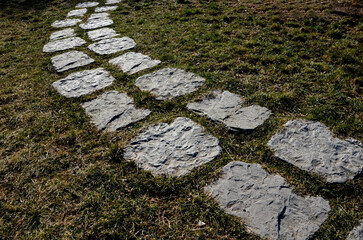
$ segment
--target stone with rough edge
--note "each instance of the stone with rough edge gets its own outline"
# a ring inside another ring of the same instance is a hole
[[[319,122],[314,122],[300,119],[287,122],[282,130],[273,136],[267,145],[274,151],[276,157],[296,166],[303,170],[315,173],[324,177],[328,182],[335,183],[342,183],[353,178],[362,172],[363,168],[363,149],[359,141],[355,140],[343,140],[334,137],[325,125]]]
[[[99,5],[99,3],[97,2],[82,2],[84,3],[80,3],[76,5],[76,8],[84,8],[95,7]]]
[[[113,11],[117,9],[119,7],[115,6],[105,6],[103,7],[97,7],[95,10],[95,12],[100,12]]]
[[[327,219],[330,209],[329,202],[320,197],[315,197],[309,196],[304,198],[293,193],[291,188],[286,184],[283,178],[277,175],[268,174],[259,164],[252,164],[241,162],[232,162],[223,167],[221,177],[215,182],[205,187],[204,190],[212,196],[227,213],[241,218],[249,229],[262,237],[272,239],[290,239],[301,240],[308,239],[318,230],[320,225]]]
[[[101,18],[99,19],[95,19],[87,20],[87,22],[80,24],[79,27],[81,27],[83,29],[87,30],[99,28],[106,27],[112,25],[114,23],[112,19],[106,18]]]
[[[348,240],[363,240],[363,219],[361,220],[360,221],[360,225],[354,228],[350,233],[347,239]]]
[[[82,105],[86,112],[92,119],[92,123],[96,125],[97,129],[104,130],[109,132],[118,130],[127,126],[133,123],[141,120],[147,117],[152,111],[145,109],[139,109],[135,108],[134,103],[132,98],[128,97],[126,93],[120,93],[116,91],[110,91],[103,94],[97,98],[89,102],[87,102]]]
[[[66,29],[54,32],[51,34],[50,39],[52,41],[66,38],[73,37],[75,36],[74,29],[70,28],[68,28]]]
[[[57,72],[62,72],[78,67],[87,65],[94,62],[95,60],[91,58],[86,54],[82,52],[76,51],[71,51],[53,57],[52,56],[51,61],[54,67]]]
[[[105,4],[107,5],[116,4],[121,2],[121,0],[107,0]]]
[[[58,20],[54,22],[53,22],[51,26],[56,28],[60,28],[74,26],[78,24],[78,23],[82,21],[81,19],[66,19],[62,20]]]
[[[120,56],[109,61],[109,63],[110,63],[117,66],[118,67],[124,72],[129,74],[133,74],[142,70],[153,67],[161,63],[161,61],[152,59],[148,56],[144,55],[140,53],[130,52],[129,52]]]
[[[140,77],[136,80],[135,85],[143,91],[149,91],[156,95],[156,100],[164,100],[169,99],[190,93],[194,91],[204,83],[205,79],[193,73],[187,72],[181,69],[169,68],[165,68],[150,74],[145,75]]]
[[[89,49],[101,55],[111,54],[130,49],[134,48],[137,44],[131,38],[127,37],[124,37],[120,38],[115,38],[105,39],[98,42],[92,44],[88,46]]]
[[[263,124],[265,120],[269,118],[272,112],[266,108],[256,105],[246,107],[242,107],[243,101],[241,97],[228,91],[220,92],[222,91],[214,91],[207,97],[200,102],[189,103],[187,106],[188,109],[197,113],[201,115],[206,115],[214,121],[220,122],[226,125],[229,129],[234,130],[252,130],[259,126]]]
[[[67,15],[67,17],[82,17],[87,13],[87,9],[85,8],[81,9],[78,9],[70,11]]]
[[[91,16],[86,20],[88,21],[98,19],[105,19],[109,18],[110,14],[108,13],[93,13],[95,14],[91,14]]]
[[[99,69],[87,70],[73,73],[69,75],[65,78],[57,81],[51,85],[62,95],[70,98],[73,97],[79,97],[83,95],[89,94],[106,87],[111,85],[115,79],[111,76],[109,72],[108,72],[102,68],[97,68]]]
[[[142,169],[150,171],[155,175],[163,175],[163,174],[180,177],[187,174],[193,169],[213,160],[216,156],[220,154],[221,150],[218,144],[218,139],[211,135],[205,132],[204,128],[191,120],[191,119],[179,117],[172,124],[162,123],[149,127],[146,131],[142,133],[126,147],[124,156],[126,160],[136,161],[137,165]]]
[[[43,52],[52,52],[61,51],[81,46],[87,42],[78,37],[71,37],[73,38],[69,38],[52,41],[43,46]]]
[[[94,30],[87,32],[89,39],[91,39],[93,41],[99,41],[104,39],[111,38],[119,36],[113,29],[107,28],[103,28],[95,30]]]

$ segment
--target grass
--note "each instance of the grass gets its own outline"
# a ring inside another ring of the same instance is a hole
[[[112,12],[113,28],[123,36],[129,36],[137,42],[136,52],[147,54],[164,62],[154,69],[131,76],[122,73],[105,61],[115,56],[99,56],[87,50],[86,46],[79,47],[97,61],[84,69],[104,66],[117,80],[114,85],[90,95],[75,99],[63,98],[51,87],[51,83],[79,69],[60,74],[55,72],[50,62],[51,54],[41,53],[52,32],[51,23],[65,17],[78,1],[53,0],[55,1],[7,2],[0,11],[0,239],[244,239],[260,239],[247,231],[242,222],[224,213],[212,199],[203,193],[203,187],[217,178],[222,167],[229,162],[237,160],[261,164],[268,172],[282,175],[299,195],[321,196],[330,202],[332,212],[313,239],[345,239],[363,216],[363,180],[361,176],[342,184],[328,184],[322,179],[274,158],[266,143],[287,120],[302,118],[323,122],[340,138],[354,138],[362,141],[363,23],[362,19],[335,15],[329,12],[330,1],[275,0],[214,1],[210,0],[124,1],[119,9]],[[122,149],[145,127],[161,121],[170,122],[178,116],[188,117],[204,126],[208,132],[219,138],[223,152],[217,159],[182,178],[154,177],[148,172],[139,170],[134,163],[124,162]],[[253,132],[229,133],[225,127],[186,110],[186,104],[201,97],[216,89],[228,90],[245,97],[248,104],[255,103],[273,110],[274,116]],[[81,103],[94,98],[103,92],[113,89],[126,92],[134,98],[137,106],[150,109],[152,113],[147,119],[115,133],[98,132],[83,111]],[[140,92],[133,84],[137,77],[164,67],[179,67],[207,78],[204,86],[194,93],[168,101],[157,101],[148,93]],[[77,34],[87,40],[85,31],[77,29]],[[197,226],[199,219],[207,224],[202,227]]]

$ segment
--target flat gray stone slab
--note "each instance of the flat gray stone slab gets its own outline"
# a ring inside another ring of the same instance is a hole
[[[51,34],[50,39],[52,41],[66,38],[73,37],[75,36],[74,29],[70,28],[68,28],[66,29],[54,32]]]
[[[79,27],[81,27],[83,29],[88,30],[93,29],[100,28],[112,25],[114,23],[112,19],[106,18],[101,18],[99,19],[91,19],[87,20],[87,22],[80,24]]]
[[[275,156],[292,164],[303,170],[315,173],[324,177],[328,182],[337,183],[342,183],[353,178],[363,171],[363,148],[359,141],[355,140],[342,140],[335,138],[325,125],[319,122],[315,122],[303,120],[293,120],[287,122],[282,130],[273,136],[267,145],[275,152]]]
[[[43,52],[52,52],[61,51],[74,48],[74,47],[78,47],[81,46],[87,42],[78,37],[73,37],[69,38],[52,41],[43,46]]]
[[[80,19],[66,19],[62,20],[58,20],[54,22],[53,22],[51,26],[57,28],[61,28],[73,26],[77,25],[77,24],[83,20]]]
[[[105,4],[107,5],[116,4],[121,2],[121,0],[107,0]]]
[[[87,70],[70,74],[66,78],[56,81],[51,85],[62,95],[70,98],[73,97],[79,97],[83,95],[89,94],[106,87],[111,85],[115,79],[111,76],[109,72],[108,72],[102,68],[98,68],[93,70]]]
[[[129,97],[124,93],[120,93],[116,91],[110,91],[103,94],[97,98],[89,102],[87,102],[82,105],[86,112],[92,119],[92,123],[96,125],[97,129],[111,132],[125,127],[130,124],[141,120],[147,117],[150,113],[152,112],[146,109],[139,109],[135,108],[134,104],[133,99]]]
[[[108,13],[93,13],[95,14],[91,14],[91,16],[86,20],[90,21],[89,20],[101,19],[105,19],[109,18],[110,14]]]
[[[268,109],[257,105],[247,106],[249,107],[242,107],[243,101],[241,97],[228,91],[220,92],[222,91],[214,91],[202,101],[200,102],[189,103],[187,106],[188,109],[197,113],[200,115],[206,115],[214,121],[220,122],[226,125],[229,129],[234,130],[252,130],[263,124],[264,121],[270,117],[271,113]]]
[[[135,85],[143,91],[149,91],[156,95],[156,100],[161,100],[172,99],[172,98],[190,93],[194,91],[204,83],[205,79],[193,73],[187,72],[181,69],[169,68],[165,68],[150,74],[145,75],[140,77],[136,80]]]
[[[130,49],[134,48],[137,44],[131,38],[127,37],[124,37],[120,38],[115,38],[105,39],[98,42],[92,44],[88,46],[89,49],[97,53],[97,54],[104,55],[111,54]]]
[[[52,56],[51,61],[54,67],[57,72],[62,72],[78,67],[87,65],[94,62],[95,60],[91,58],[86,54],[82,52],[78,51],[71,51],[53,57]]]
[[[84,3],[80,3],[76,5],[76,8],[84,8],[95,7],[99,5],[99,3],[97,2],[82,2]]]
[[[87,9],[85,8],[81,8],[83,9],[78,9],[70,11],[67,15],[67,17],[82,17],[87,13]]]
[[[105,6],[103,7],[97,7],[95,10],[95,12],[102,12],[113,11],[117,9],[119,7],[117,6]]]
[[[218,139],[211,135],[205,132],[204,128],[191,120],[191,119],[179,117],[172,124],[162,123],[150,127],[129,144],[125,150],[124,159],[136,161],[139,168],[150,171],[155,175],[160,175],[164,174],[174,176],[182,176],[189,173],[193,169],[202,165],[214,159],[222,151],[218,144]]]
[[[93,41],[99,41],[104,39],[111,38],[119,36],[113,29],[107,28],[102,28],[100,29],[94,30],[87,32],[89,38]]]
[[[363,240],[363,219],[361,220],[360,221],[360,225],[354,228],[349,235],[347,239],[348,240]]]
[[[133,74],[142,70],[150,68],[155,66],[162,62],[161,61],[152,59],[148,56],[144,55],[140,53],[130,52],[129,52],[120,56],[109,61],[109,63],[110,63],[116,66],[121,70],[126,73],[131,74]]]
[[[205,188],[205,191],[210,194],[227,213],[240,218],[251,231],[265,238],[282,240],[285,239],[305,240],[312,236],[319,228],[322,223],[327,219],[330,209],[329,202],[320,197],[315,197],[309,196],[304,198],[293,193],[291,188],[285,183],[284,179],[280,176],[268,174],[259,164],[250,164],[242,162],[232,162],[223,167],[221,178]]]

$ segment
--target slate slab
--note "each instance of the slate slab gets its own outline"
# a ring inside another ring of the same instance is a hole
[[[126,73],[131,74],[153,67],[161,63],[161,61],[152,59],[148,56],[140,53],[130,52],[124,54],[109,61],[109,63],[110,63],[116,66],[121,70]]]
[[[87,13],[87,9],[86,8],[82,8],[82,9],[71,10],[67,15],[67,17],[82,17]]]
[[[127,37],[124,37],[120,38],[115,38],[105,39],[98,42],[92,44],[88,46],[89,49],[97,53],[97,54],[104,55],[111,54],[130,49],[134,48],[137,44],[131,38]]]
[[[100,28],[112,25],[114,23],[112,19],[106,18],[100,18],[98,19],[91,19],[87,20],[87,22],[80,24],[79,27],[81,27],[83,29],[88,30],[93,29]]]
[[[350,233],[347,239],[348,240],[363,240],[363,219],[361,220],[360,221],[360,225],[354,228]]]
[[[99,3],[97,2],[82,2],[84,3],[80,3],[76,5],[76,8],[84,8],[95,7],[99,5]]]
[[[117,9],[119,7],[117,6],[105,6],[103,7],[97,7],[95,10],[95,12],[102,12],[113,11]]]
[[[57,28],[61,28],[73,26],[77,25],[77,24],[83,20],[80,19],[66,19],[62,20],[58,20],[54,22],[53,22],[51,26]]]
[[[94,62],[95,60],[91,58],[86,54],[82,52],[78,51],[71,51],[53,57],[52,56],[51,61],[54,67],[57,72],[62,72],[78,67],[87,65]]]
[[[91,14],[91,15],[87,20],[103,19],[105,19],[109,18],[110,14],[108,13],[93,13],[95,14]]]
[[[52,41],[66,38],[73,37],[75,36],[74,29],[70,28],[68,28],[66,29],[54,32],[51,34],[50,39]]]
[[[119,36],[113,29],[107,28],[102,28],[100,29],[94,30],[87,32],[89,38],[93,41],[99,41],[104,39],[111,38]]]
[[[81,46],[87,42],[78,37],[73,37],[69,38],[52,41],[43,46],[43,52],[52,52],[61,51]]]
[[[116,4],[121,2],[121,0],[107,0],[105,4],[107,5]]]

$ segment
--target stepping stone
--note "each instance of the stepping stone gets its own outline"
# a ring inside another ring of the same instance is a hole
[[[53,57],[52,56],[51,61],[54,67],[57,72],[64,72],[64,71],[78,67],[87,65],[94,62],[95,60],[91,58],[86,54],[82,52],[76,51],[71,51]]]
[[[77,25],[77,24],[83,20],[80,19],[66,19],[62,20],[58,20],[54,22],[53,22],[51,26],[57,28],[61,28],[73,26]]]
[[[109,5],[114,4],[120,3],[122,1],[120,0],[107,0],[105,4]]]
[[[293,193],[291,188],[287,185],[281,176],[268,174],[259,164],[252,164],[241,162],[232,162],[223,167],[221,178],[203,189],[208,193],[217,201],[221,208],[229,214],[239,217],[246,225],[248,229],[264,238],[273,239],[287,239],[304,240],[310,238],[319,228],[322,223],[327,219],[330,209],[329,202],[320,197],[316,197],[308,196],[304,198]]]
[[[93,41],[97,41],[105,39],[114,37],[119,36],[113,29],[107,28],[102,28],[100,29],[94,30],[87,32],[89,38]]]
[[[97,7],[95,10],[95,12],[100,12],[113,11],[117,9],[119,7],[117,6],[105,6],[103,7]]]
[[[218,144],[218,139],[211,135],[205,132],[204,128],[191,120],[191,119],[179,117],[172,124],[162,123],[150,127],[129,144],[125,151],[124,158],[127,160],[135,160],[139,168],[150,171],[155,175],[160,175],[164,174],[179,177],[188,174],[191,170],[200,166],[212,160],[221,153],[221,149]]]
[[[111,76],[109,72],[108,72],[102,68],[98,68],[93,70],[87,70],[70,74],[66,78],[56,81],[52,85],[60,94],[69,98],[74,97],[79,97],[83,95],[89,94],[106,87],[111,85],[115,79]]]
[[[121,38],[115,38],[105,39],[100,41],[96,43],[94,43],[88,46],[89,49],[101,55],[111,54],[130,49],[134,48],[137,44],[131,38],[127,37],[123,37]]]
[[[67,17],[82,17],[86,14],[87,10],[88,9],[84,8],[82,9],[78,9],[70,11],[67,15]]]
[[[349,235],[347,239],[348,240],[363,240],[363,219],[361,220],[360,221],[360,225],[354,228]]]
[[[109,63],[115,65],[119,68],[124,72],[129,74],[133,74],[142,70],[153,67],[161,63],[161,61],[152,59],[148,56],[144,55],[140,53],[130,52],[128,52],[120,56],[109,61]]]
[[[262,107],[258,105],[254,105],[246,107],[242,107],[243,101],[241,97],[228,91],[220,92],[222,91],[214,91],[210,95],[200,102],[189,103],[187,106],[188,109],[195,112],[200,115],[206,115],[214,121],[220,122],[226,125],[229,129],[234,130],[252,130],[263,124],[264,121],[270,117],[271,113],[267,108]]]
[[[92,119],[92,123],[96,125],[97,129],[101,130],[105,130],[111,132],[125,127],[130,124],[141,120],[147,117],[150,113],[152,112],[146,109],[139,109],[135,108],[134,104],[133,99],[129,97],[124,93],[120,93],[116,91],[110,91],[103,94],[97,98],[89,102],[87,102],[82,105],[86,112]]]
[[[293,120],[287,122],[282,130],[273,136],[267,145],[275,152],[275,156],[296,166],[303,170],[315,173],[324,177],[328,182],[335,183],[343,183],[361,173],[363,169],[363,149],[361,143],[355,139],[346,140],[342,140],[335,138],[325,125],[319,122],[315,122],[303,120]]]
[[[80,3],[76,5],[76,8],[84,8],[95,7],[99,5],[99,3],[97,2],[83,2],[85,3]]]
[[[156,95],[156,100],[161,100],[172,99],[172,98],[190,93],[194,91],[199,87],[203,85],[205,79],[193,73],[187,72],[181,69],[169,68],[165,68],[150,74],[145,75],[140,77],[136,80],[135,85],[143,91],[149,91]]]
[[[100,28],[112,25],[114,23],[112,19],[106,18],[101,18],[99,19],[88,19],[87,22],[80,24],[79,27],[86,30]]]
[[[75,36],[74,29],[70,28],[69,28],[55,32],[51,34],[50,39],[52,41],[61,39],[66,38],[73,37]]]
[[[87,42],[78,37],[71,37],[73,38],[69,38],[58,40],[52,41],[46,44],[43,48],[43,52],[49,52],[62,51],[68,49],[75,48],[73,47],[78,47],[86,43]]]
[[[87,20],[87,21],[91,20],[100,19],[108,19],[110,15],[109,13],[93,13],[95,14],[91,14],[91,15]]]

